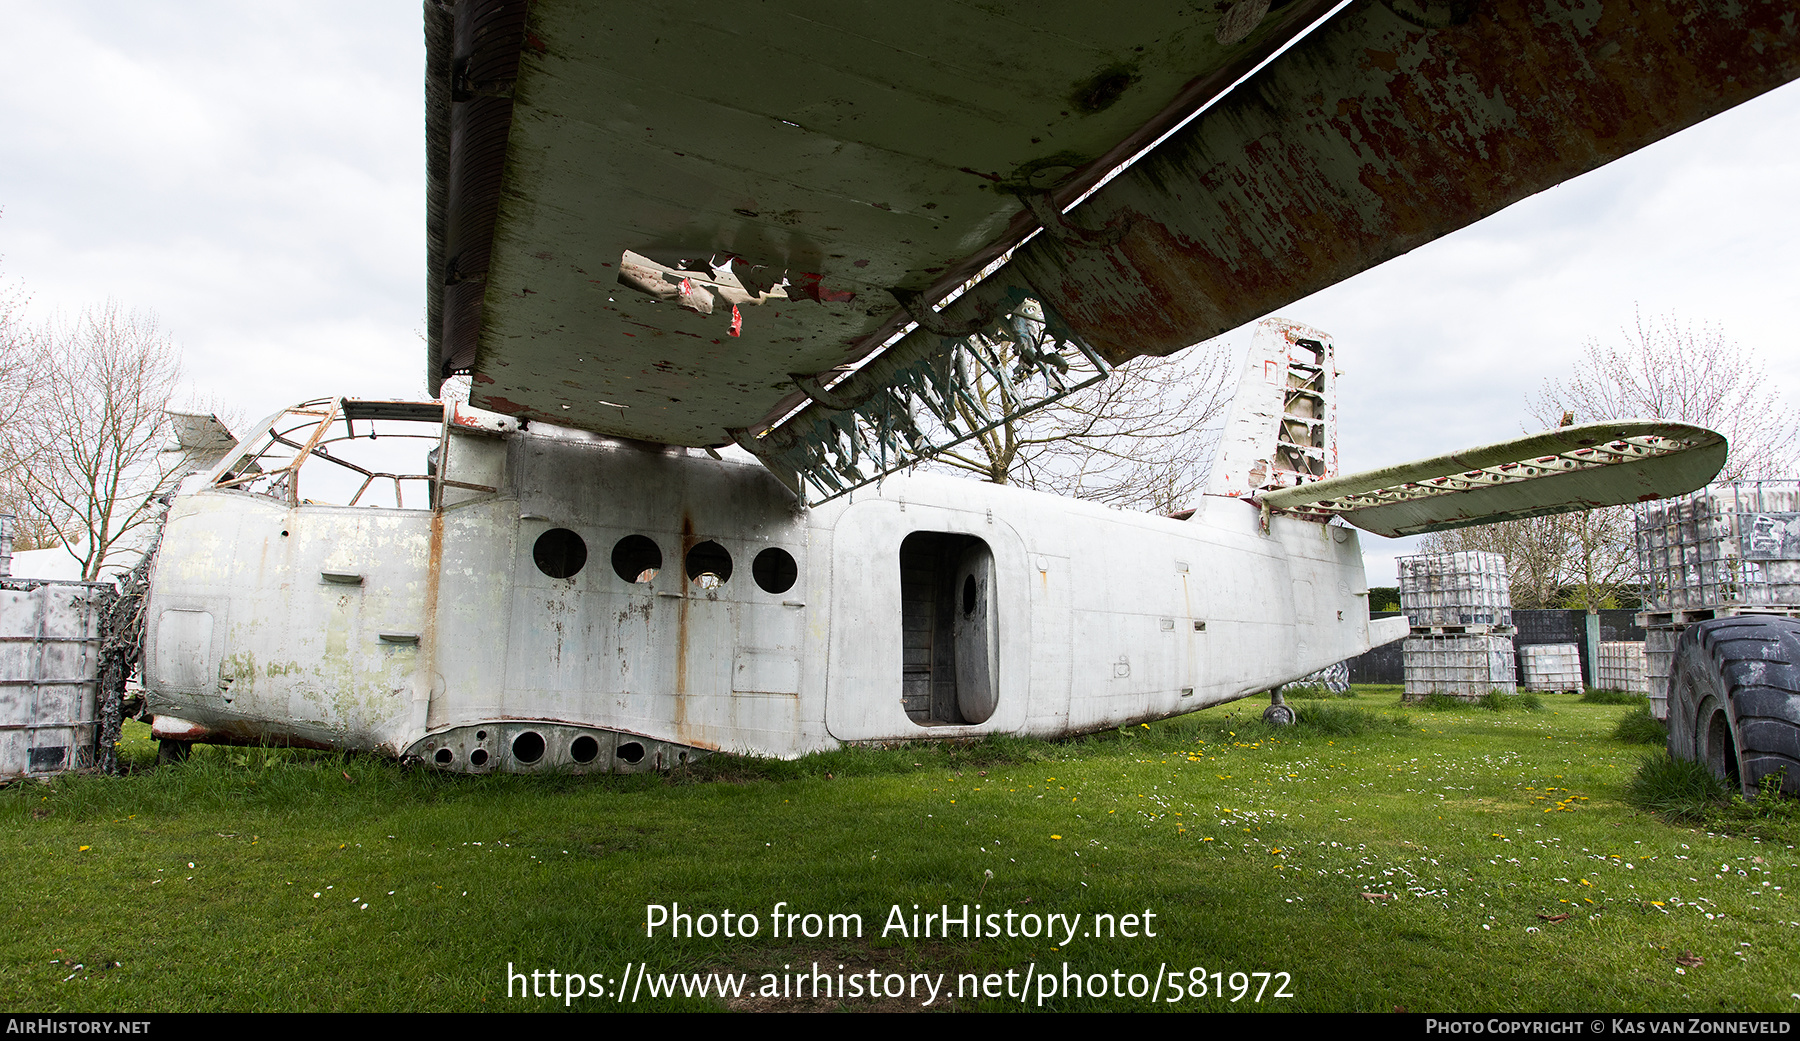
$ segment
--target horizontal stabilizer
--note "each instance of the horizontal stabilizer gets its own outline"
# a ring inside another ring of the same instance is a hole
[[[1415,462],[1300,485],[1263,494],[1259,501],[1271,510],[1335,514],[1362,529],[1391,537],[1637,502],[1683,494],[1707,484],[1723,465],[1728,449],[1725,437],[1702,427],[1657,421],[1622,420],[1568,427]]]

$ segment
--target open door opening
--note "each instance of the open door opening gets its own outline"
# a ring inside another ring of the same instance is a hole
[[[976,536],[935,532],[914,532],[902,542],[900,553],[903,642],[903,705],[910,720],[923,726],[980,724],[992,716],[998,704],[998,640],[992,551]]]

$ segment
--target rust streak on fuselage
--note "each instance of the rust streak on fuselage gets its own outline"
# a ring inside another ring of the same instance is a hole
[[[686,570],[686,560],[696,541],[691,512],[684,508],[682,516],[680,548],[680,559],[674,563],[679,587],[677,638],[676,685],[673,723],[678,740],[689,744],[687,712],[689,629],[689,605],[688,589],[691,579]]]
[[[425,715],[426,726],[430,725],[430,702],[436,692],[436,677],[439,673],[438,662],[438,616],[437,612],[442,566],[443,542],[443,515],[441,509],[432,510],[421,631],[419,662],[420,675],[415,677],[415,682],[425,683],[424,695],[428,700]],[[414,697],[420,693],[415,689]]]

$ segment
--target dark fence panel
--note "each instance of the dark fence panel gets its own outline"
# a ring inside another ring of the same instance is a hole
[[[1350,682],[1354,684],[1403,684],[1404,680],[1403,639],[1377,648],[1349,660]],[[1400,612],[1372,612],[1370,618],[1396,617]]]

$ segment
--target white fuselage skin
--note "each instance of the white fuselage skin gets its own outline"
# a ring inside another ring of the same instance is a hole
[[[1275,515],[1264,530],[1256,507],[1232,497],[1207,497],[1189,521],[1167,519],[994,484],[922,474],[895,478],[806,511],[761,466],[601,439],[515,432],[500,437],[451,431],[445,441],[452,472],[497,491],[450,490],[437,510],[298,505],[234,488],[206,488],[175,502],[153,574],[144,667],[156,735],[167,740],[292,744],[418,756],[451,769],[608,771],[666,767],[705,749],[787,758],[851,743],[1012,734],[1054,737],[1171,716],[1268,690],[1404,633],[1369,620],[1357,533],[1346,527]],[[697,545],[694,570],[730,574],[689,580],[684,563]]]

